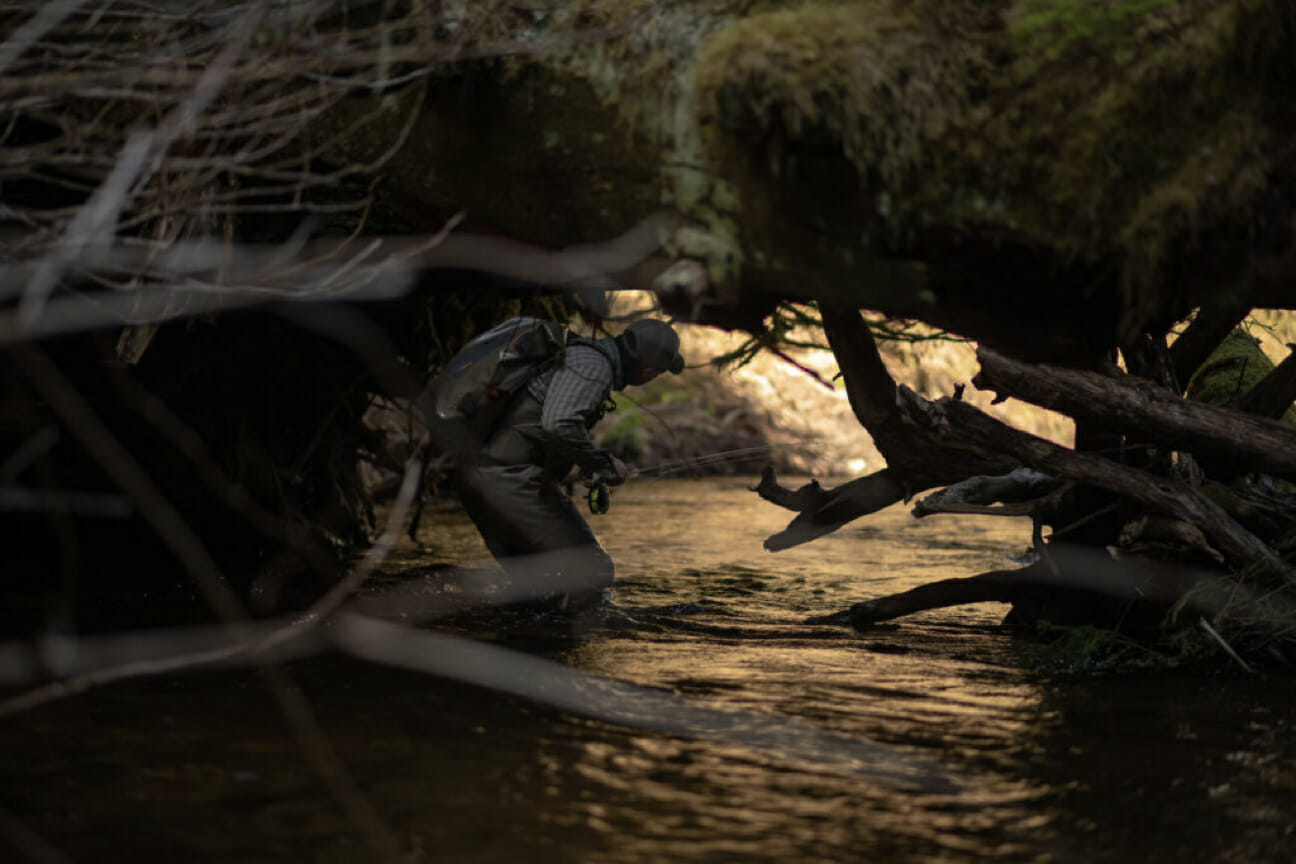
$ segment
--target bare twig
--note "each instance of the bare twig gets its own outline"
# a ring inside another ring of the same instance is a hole
[[[1206,619],[1205,617],[1199,617],[1199,624],[1203,630],[1215,640],[1229,656],[1245,671],[1249,674],[1255,674],[1255,670],[1253,670]]]
[[[60,419],[109,475],[136,503],[144,519],[182,563],[209,604],[221,616],[235,645],[249,644],[256,633],[249,627],[247,611],[229,586],[199,538],[136,461],[44,354],[32,347],[8,352],[35,388],[45,396]],[[298,688],[271,655],[259,658],[258,666],[281,710],[296,732],[297,738],[314,767],[357,828],[363,832],[373,846],[393,858],[400,846],[383,820],[351,780]]]
[[[77,11],[79,7],[85,4],[86,0],[55,0],[55,2],[47,2],[40,11],[14,32],[6,42],[0,45],[0,75],[4,74],[15,61],[34,44],[63,21]]]

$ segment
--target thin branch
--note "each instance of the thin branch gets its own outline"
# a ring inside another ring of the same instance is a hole
[[[16,30],[0,47],[0,78],[14,62],[44,36],[77,11],[88,0],[55,0],[51,2],[47,1],[39,12]]]
[[[1255,672],[1209,622],[1205,617],[1199,617],[1198,622],[1202,629],[1214,639],[1228,655],[1234,661],[1247,673],[1254,675]]]

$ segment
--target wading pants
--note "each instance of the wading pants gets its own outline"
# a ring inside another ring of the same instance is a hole
[[[465,460],[458,472],[458,491],[463,505],[482,536],[490,552],[508,573],[516,588],[522,588],[534,600],[585,605],[598,599],[602,589],[612,585],[615,567],[571,498],[562,491],[551,465],[546,471],[544,448],[515,429],[516,424],[533,422],[538,427],[540,402],[524,393],[517,404],[509,409],[476,460]]]

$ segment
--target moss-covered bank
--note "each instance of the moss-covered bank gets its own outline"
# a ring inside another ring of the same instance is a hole
[[[417,129],[387,170],[404,194],[448,202],[511,234],[558,246],[615,234],[660,206],[676,210],[695,227],[664,239],[672,253],[703,259],[718,303],[759,305],[759,294],[830,299],[929,320],[1005,347],[1076,359],[1250,289],[1243,279],[1250,259],[1284,244],[1293,198],[1290,146],[1296,29],[1290,5],[1278,0],[1190,0],[1096,5],[1075,0],[733,3],[716,0],[691,4],[586,2],[547,9],[523,20],[490,3],[461,9],[456,32],[470,30],[483,53],[509,39],[509,56],[462,61],[435,75]],[[375,146],[392,135],[376,127]]]

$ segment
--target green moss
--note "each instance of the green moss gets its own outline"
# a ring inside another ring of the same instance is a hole
[[[1009,123],[991,125],[992,144],[1016,170],[1017,201],[1032,197],[1041,204],[1031,222],[1074,255],[1120,261],[1119,275],[1132,327],[1160,308],[1187,312],[1176,267],[1194,256],[1212,257],[1225,267],[1238,265],[1254,228],[1255,210],[1271,185],[1276,156],[1264,88],[1258,86],[1257,71],[1287,65],[1293,50],[1290,4],[1269,0],[1092,3],[1073,0],[1017,0],[1009,26],[1012,61],[1002,81],[1006,98],[997,114]],[[1268,20],[1265,37],[1256,39],[1255,27]],[[1233,261],[1224,261],[1223,249],[1232,249]]]
[[[472,217],[552,246],[616,233],[659,206],[676,208],[694,224],[666,242],[671,253],[705,260],[718,293],[761,276],[759,290],[794,293],[803,274],[860,288],[862,306],[922,291],[921,279],[878,262],[913,249],[928,228],[990,227],[1098,271],[1122,292],[1128,327],[1189,309],[1182,269],[1195,258],[1218,263],[1223,275],[1244,263],[1266,194],[1282,185],[1291,93],[1296,89],[1296,8],[1287,0],[859,0],[804,2],[581,0],[542,13],[501,3],[455,4],[463,30],[483,42],[544,37],[546,47],[500,59],[458,64],[433,91],[409,144],[388,170],[393,184],[425,198],[472,203]],[[396,110],[345,155],[351,162],[390,143],[404,113]],[[581,32],[570,48],[551,48],[563,31]]]
[[[699,117],[712,161],[737,180],[744,211],[763,218],[762,201],[814,182],[814,162],[830,167],[821,191],[858,183],[861,194],[850,216],[865,231],[828,239],[838,248],[814,251],[841,257],[843,271],[857,271],[870,254],[902,246],[911,233],[931,225],[997,224],[1035,238],[1072,258],[1105,263],[1124,293],[1127,326],[1137,328],[1163,310],[1187,312],[1177,268],[1194,254],[1218,259],[1215,249],[1242,249],[1253,234],[1256,207],[1271,184],[1275,158],[1271,101],[1291,75],[1293,8],[1277,0],[1138,0],[1102,4],[1084,0],[1021,0],[999,3],[928,2],[916,5],[874,0],[845,3],[798,3],[736,20],[701,45],[695,69]],[[779,264],[778,237],[759,237],[764,264]],[[850,164],[854,173],[831,166],[833,152]],[[1253,85],[1258,73],[1275,84],[1267,90]]]
[[[1049,60],[1059,59],[1071,47],[1101,44],[1119,53],[1129,48],[1136,37],[1137,29],[1148,17],[1149,13],[1180,4],[1180,0],[1122,0],[1118,2],[1094,2],[1090,0],[1019,0],[1010,21],[1010,32],[1020,42],[1041,53]]]
[[[1193,375],[1185,390],[1189,398],[1215,405],[1228,405],[1245,395],[1274,369],[1274,364],[1261,348],[1259,340],[1247,333],[1245,329],[1238,328],[1225,338]],[[1296,424],[1296,405],[1287,410],[1283,418],[1287,422]]]
[[[802,4],[737,20],[707,41],[698,52],[695,74],[701,123],[727,135],[763,137],[774,149],[769,153],[771,170],[780,172],[779,138],[808,143],[813,150],[838,146],[858,170],[878,177],[884,185],[897,184],[924,156],[924,142],[941,133],[950,119],[962,110],[981,55],[969,42],[948,38],[937,28],[924,27],[917,13],[883,0],[837,4]]]

